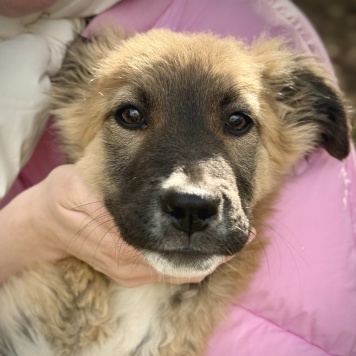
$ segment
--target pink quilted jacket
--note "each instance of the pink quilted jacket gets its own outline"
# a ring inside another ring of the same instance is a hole
[[[269,222],[271,239],[262,262],[262,267],[256,275],[250,289],[236,305],[232,305],[227,319],[218,327],[210,341],[206,352],[207,356],[262,356],[319,356],[334,355],[347,356],[356,355],[356,165],[354,149],[346,160],[339,162],[320,149],[307,160],[300,162],[285,185],[276,207],[276,212]],[[178,31],[209,31],[225,35],[233,35],[249,42],[263,32],[273,36],[283,36],[292,40],[296,49],[314,53],[324,62],[329,63],[326,53],[315,32],[306,19],[293,4],[285,0],[125,0],[92,20],[89,30],[103,23],[112,22],[136,31],[145,31],[151,28],[163,27]],[[47,130],[32,158],[20,175],[8,198],[43,178],[48,171],[63,160],[55,153],[55,144]]]

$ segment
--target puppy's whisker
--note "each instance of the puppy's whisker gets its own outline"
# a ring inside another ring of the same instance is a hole
[[[89,215],[87,215],[83,220],[79,228],[79,229],[76,234],[72,236],[70,240],[68,242],[66,246],[67,251],[72,241],[76,239],[82,232],[82,231],[94,221],[93,217]],[[88,219],[89,221],[84,227],[83,225]],[[94,211],[95,212],[101,209],[102,208],[99,208]],[[84,205],[91,204],[93,203],[88,203]],[[76,206],[79,207],[81,206]],[[84,206],[83,204],[82,206]]]
[[[81,256],[81,252],[83,249],[84,245],[87,240],[92,234],[95,230],[99,228],[103,225],[109,222],[112,222],[112,218],[110,219],[109,219],[100,223],[101,224],[98,224],[86,235],[82,242],[80,249],[80,255],[78,256]],[[106,235],[105,233],[104,237]]]
[[[113,241],[113,243],[117,243],[116,242],[110,231],[114,226],[111,227],[111,228],[106,231],[106,232],[99,241],[95,250],[93,257],[92,265],[95,266],[95,261],[97,253],[98,250],[100,245],[107,235],[110,235]],[[112,220],[108,220],[102,223],[103,224],[104,224]]]
[[[255,236],[257,236],[257,232],[255,232],[251,229],[250,228],[249,234],[251,234]]]
[[[74,206],[74,209],[79,209],[79,208],[94,204],[104,204],[105,203],[101,200],[97,200],[99,201],[95,201],[82,204]],[[97,209],[100,209],[104,207],[104,205],[103,205],[102,206]]]
[[[237,266],[230,263],[228,266],[229,271],[227,270],[222,266],[218,266],[220,267],[221,274],[222,273],[228,277],[226,278],[235,278],[228,272],[231,271],[233,271],[237,273],[243,277],[247,277],[248,275],[240,270],[239,270]]]

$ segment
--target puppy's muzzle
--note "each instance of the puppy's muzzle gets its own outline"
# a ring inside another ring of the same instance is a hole
[[[213,221],[216,219],[220,202],[219,199],[211,197],[203,197],[193,194],[188,194],[175,191],[168,191],[160,198],[161,208],[165,214],[169,217],[173,226],[178,230],[185,232],[190,236],[196,232],[205,230],[209,225]]]

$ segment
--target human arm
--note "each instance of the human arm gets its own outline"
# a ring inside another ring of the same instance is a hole
[[[75,165],[64,165],[56,168],[45,180],[25,191],[18,196],[0,211],[0,283],[12,275],[39,262],[54,262],[70,256],[74,256],[86,262],[95,269],[107,275],[126,287],[131,287],[154,282],[164,281],[172,283],[198,282],[204,278],[181,279],[163,276],[157,273],[135,249],[124,242],[117,230],[110,215],[101,202],[90,190],[77,171]]]

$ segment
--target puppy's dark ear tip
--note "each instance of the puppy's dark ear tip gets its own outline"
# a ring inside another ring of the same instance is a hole
[[[324,143],[323,144],[324,148],[328,151],[329,154],[339,160],[342,160],[346,158],[349,154],[351,149],[351,145],[350,141],[346,135],[345,138],[346,139],[338,140],[335,138],[331,138],[324,135],[323,134],[323,139]]]
[[[78,43],[85,44],[93,42],[91,41],[93,40],[80,34],[76,37],[76,38],[74,42],[74,43]]]
[[[349,156],[350,150],[350,145],[348,145],[348,147],[342,151],[336,151],[331,155],[333,156],[339,160],[343,160],[343,159],[347,158],[348,154]]]

